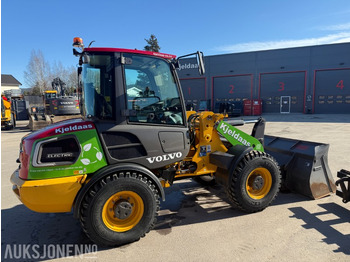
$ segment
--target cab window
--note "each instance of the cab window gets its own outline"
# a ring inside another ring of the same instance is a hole
[[[89,63],[83,65],[82,80],[83,85],[82,102],[82,107],[84,115],[90,117],[94,117],[103,120],[111,120],[115,118],[114,101],[114,56],[110,55],[95,55],[93,54],[89,56]]]
[[[158,58],[139,55],[126,54],[124,55],[127,59],[128,63],[124,65],[125,83],[126,89],[127,109],[130,111],[129,122],[175,125],[182,125],[184,124],[182,107],[179,92],[174,78],[170,69],[170,65],[167,61]]]

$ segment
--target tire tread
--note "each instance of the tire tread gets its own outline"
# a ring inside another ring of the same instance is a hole
[[[83,201],[80,207],[80,222],[83,230],[88,237],[94,242],[96,242],[95,237],[92,236],[88,229],[88,209],[92,201],[98,192],[110,183],[115,181],[119,179],[124,179],[128,178],[138,180],[147,185],[147,186],[152,192],[156,205],[154,216],[154,218],[152,222],[146,230],[145,233],[142,233],[139,238],[133,241],[138,241],[140,238],[145,236],[156,225],[158,213],[160,209],[160,192],[158,192],[157,188],[151,180],[144,175],[140,174],[133,173],[126,171],[120,172],[115,174],[111,174],[103,178],[96,182],[94,186],[86,193]],[[122,245],[127,243],[110,243],[108,240],[103,242],[96,243],[103,246],[117,246]]]

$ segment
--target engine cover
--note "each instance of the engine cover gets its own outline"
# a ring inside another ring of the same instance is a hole
[[[21,163],[19,173],[20,178],[25,179],[41,179],[62,177],[93,173],[107,164],[94,123],[90,121],[85,121],[78,119],[58,123],[32,133],[22,139],[22,147],[20,155],[20,161]]]

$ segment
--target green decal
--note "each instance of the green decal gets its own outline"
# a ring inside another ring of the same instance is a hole
[[[95,129],[78,131],[70,133],[57,135],[51,137],[47,137],[43,139],[37,141],[33,147],[33,152],[37,143],[41,141],[50,139],[54,137],[75,136],[81,148],[79,157],[77,159],[74,163],[67,165],[60,165],[59,163],[52,165],[33,167],[35,166],[31,165],[30,166],[28,174],[28,179],[42,179],[62,177],[93,173],[107,165],[107,162],[103,153],[103,150],[98,137],[97,133]]]
[[[253,149],[259,151],[264,152],[264,150],[262,144],[255,138],[238,129],[231,125],[222,121],[218,125],[217,129],[219,133],[223,136],[233,145],[244,145],[248,147],[253,147]]]
[[[96,146],[89,142],[90,143],[87,143],[82,147],[83,149],[80,161],[84,165],[88,165],[97,163],[97,162],[102,160],[103,156],[99,148],[96,147]]]

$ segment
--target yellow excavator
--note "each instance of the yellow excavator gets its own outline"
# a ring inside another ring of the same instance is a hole
[[[52,83],[52,90],[48,90],[44,91],[43,96],[43,101],[44,107],[35,107],[31,109],[31,113],[29,119],[29,128],[33,131],[38,130],[51,124],[61,121],[74,118],[80,118],[80,110],[78,98],[73,96],[64,96],[64,89],[65,83],[58,78],[55,78]]]
[[[15,128],[16,124],[16,117],[15,113],[12,109],[11,104],[11,99],[10,97],[2,96],[1,103],[1,128],[7,129],[11,129]]]

